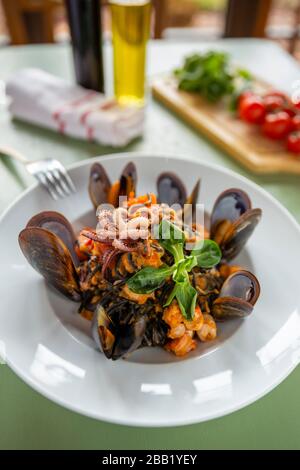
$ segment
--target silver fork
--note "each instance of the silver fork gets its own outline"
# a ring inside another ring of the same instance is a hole
[[[21,153],[14,149],[9,147],[0,147],[0,153],[1,153],[23,164],[31,175],[35,177],[39,183],[41,183],[48,191],[54,200],[68,196],[76,191],[75,185],[63,165],[58,160],[50,158],[34,161],[27,160]]]

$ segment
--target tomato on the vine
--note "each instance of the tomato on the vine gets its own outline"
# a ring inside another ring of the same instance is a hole
[[[267,112],[283,111],[287,112],[292,118],[296,113],[295,108],[293,104],[288,96],[282,92],[277,91],[273,91],[264,95],[263,100],[263,102],[266,108]]]
[[[300,131],[298,131],[290,133],[287,139],[287,148],[289,152],[300,154]]]
[[[296,114],[293,118],[292,116],[291,125],[291,131],[300,131],[300,114]]]
[[[239,100],[239,114],[241,118],[245,121],[256,124],[259,124],[263,122],[266,113],[266,109],[261,98],[259,96],[251,94],[247,94]]]
[[[284,107],[286,103],[284,98],[281,96],[274,95],[270,94],[263,96],[263,102],[266,108],[267,112],[270,112],[280,110]]]
[[[279,111],[279,112],[267,114],[264,121],[262,128],[264,134],[270,138],[276,140],[282,139],[287,136],[287,134],[291,131],[292,127],[292,120],[288,113],[284,111]]]

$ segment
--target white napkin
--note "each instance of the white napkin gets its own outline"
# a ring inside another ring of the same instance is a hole
[[[143,130],[144,112],[143,108],[120,106],[114,99],[105,97],[103,94],[70,84],[63,80],[38,69],[23,69],[16,73],[6,84],[6,93],[11,99],[9,110],[14,117],[45,127],[53,129],[70,136],[84,139],[97,141],[103,144],[117,147],[126,145],[133,139],[141,135]]]

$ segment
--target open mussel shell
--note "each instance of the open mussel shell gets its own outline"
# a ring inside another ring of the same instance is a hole
[[[129,197],[130,193],[135,195],[136,191],[137,177],[137,172],[135,164],[133,162],[129,162],[125,167],[120,177],[120,187],[119,196],[125,196]]]
[[[76,239],[72,226],[68,220],[61,214],[57,212],[53,211],[44,211],[37,214],[30,219],[25,228],[34,227],[38,227],[43,228],[51,232],[61,239],[68,249],[72,257],[75,266],[79,265],[78,257],[75,251],[75,247]]]
[[[37,271],[54,287],[64,295],[74,301],[81,301],[81,295],[77,273],[70,252],[62,240],[58,236],[46,229],[38,227],[27,227],[19,233],[19,241],[20,247],[24,255],[33,268]]]
[[[246,212],[233,224],[227,229],[226,233],[222,242],[220,245],[222,252],[223,259],[229,261],[235,258],[241,251],[254,231],[256,227],[261,219],[262,213],[261,209],[251,209]]]
[[[200,184],[201,180],[199,179],[195,185],[191,193],[187,198],[184,204],[184,209],[183,214],[185,223],[188,224],[196,221],[197,215],[197,205],[200,189]]]
[[[140,347],[146,330],[147,321],[145,316],[141,316],[138,318],[130,317],[124,322],[118,322],[113,320],[107,313],[104,307],[100,303],[95,312],[92,324],[92,335],[98,347],[105,355],[108,359],[116,360],[127,355]]]
[[[178,204],[182,206],[182,208],[185,203],[187,198],[187,194],[185,186],[177,175],[171,172],[164,172],[157,178],[157,183],[158,203],[165,203],[171,206],[175,204]]]
[[[99,163],[94,163],[91,168],[90,172],[89,183],[89,187],[88,187],[90,198],[95,208],[99,207],[98,206],[107,202],[108,195],[111,185],[109,178],[103,166]]]
[[[211,238],[215,239],[219,244],[222,242],[223,236],[226,231],[224,228],[224,223],[230,224],[234,223],[242,215],[251,208],[251,202],[247,194],[239,189],[233,188],[225,191],[219,195],[214,205],[211,216],[211,225],[210,232]]]
[[[212,309],[213,316],[218,320],[224,320],[227,318],[248,316],[252,311],[255,304],[260,294],[260,286],[256,277],[252,273],[242,270],[233,274],[227,278],[222,287],[218,298],[214,301]]]
[[[225,191],[219,196],[215,204],[211,215],[210,228],[210,238],[214,240],[220,245],[224,259],[229,261],[236,257],[243,248],[259,222],[261,218],[262,213],[261,209],[252,209],[250,200],[247,194],[239,189],[233,188]]]

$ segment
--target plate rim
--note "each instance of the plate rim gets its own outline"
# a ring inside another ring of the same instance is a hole
[[[234,404],[221,411],[211,413],[209,417],[198,417],[187,419],[174,419],[169,423],[160,421],[154,422],[128,420],[121,417],[117,419],[112,418],[81,409],[80,406],[71,404],[64,399],[48,391],[47,387],[37,382],[13,363],[12,363],[7,355],[5,358],[5,363],[26,385],[30,386],[33,390],[54,403],[80,415],[100,421],[123,426],[150,428],[161,428],[192,425],[209,421],[229,415],[246,407],[252,404],[268,394],[284,381],[295,369],[298,364],[295,360],[287,369],[259,393],[254,393],[249,397]],[[65,167],[71,171],[86,166],[102,159],[108,160],[131,158],[142,158],[175,159],[187,162],[196,163],[202,166],[239,179],[257,191],[265,197],[279,209],[289,220],[297,231],[300,239],[300,225],[287,208],[270,193],[258,184],[235,171],[218,164],[212,163],[208,163],[196,157],[176,154],[172,155],[168,153],[154,153],[139,151],[132,152],[119,152],[91,157],[72,164]],[[31,185],[19,194],[0,215],[0,227],[7,215],[20,201],[40,185],[36,182]]]

